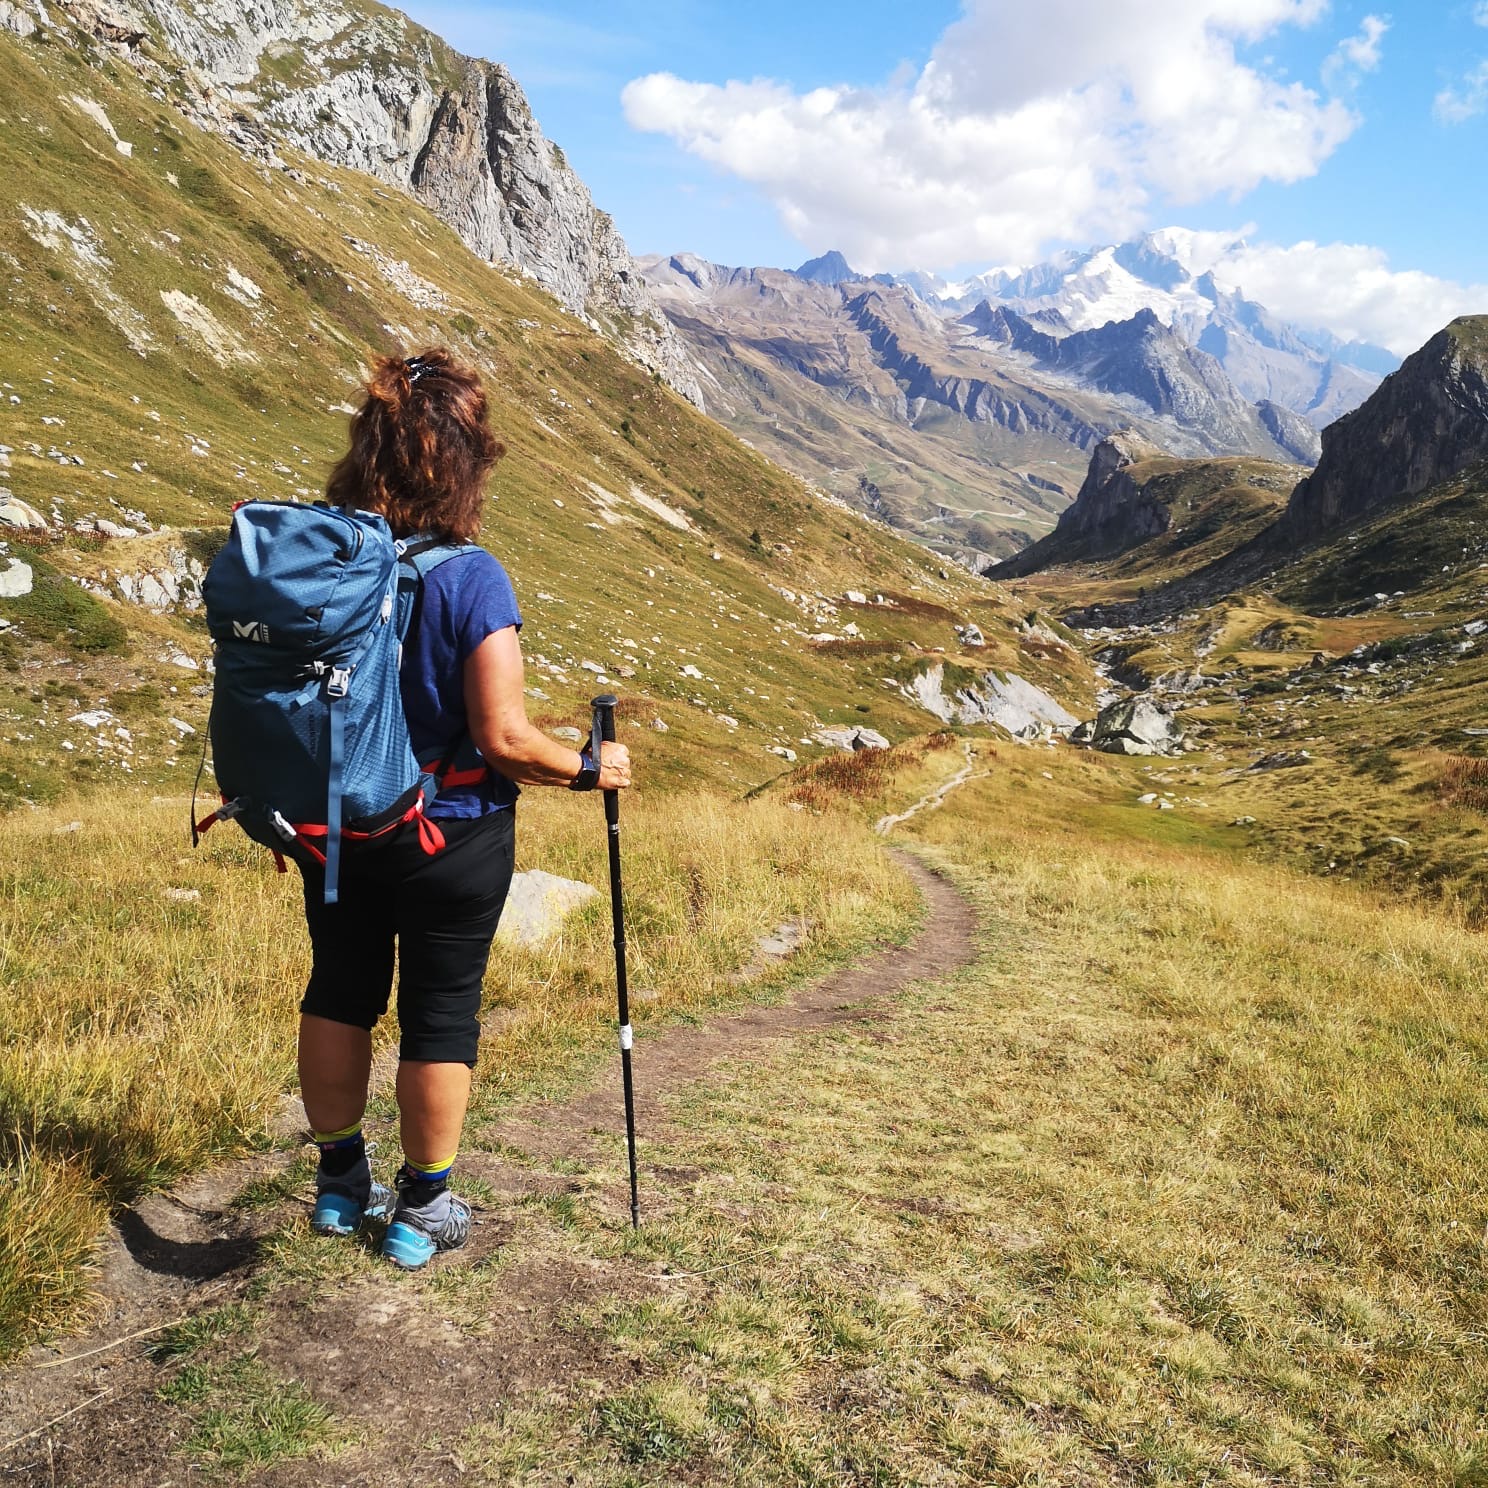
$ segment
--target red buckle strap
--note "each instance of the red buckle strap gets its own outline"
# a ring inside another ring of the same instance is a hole
[[[489,773],[488,766],[477,769],[447,772],[438,778],[441,789],[445,789],[478,784],[484,781]]]
[[[441,850],[446,846],[446,840],[439,826],[424,814],[420,806],[416,813],[417,821],[417,830],[421,847],[426,855],[432,856]]]
[[[361,832],[343,828],[342,838],[351,841],[368,841],[382,836],[398,827],[416,819],[420,845],[425,853],[431,856],[447,846],[445,837],[438,825],[424,815],[424,803],[422,796],[400,818],[375,832]],[[323,838],[329,834],[326,824],[306,823],[293,823],[292,828],[308,851],[323,863],[325,857],[309,842],[302,839]]]

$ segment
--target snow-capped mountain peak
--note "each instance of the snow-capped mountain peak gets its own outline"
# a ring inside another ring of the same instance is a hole
[[[1044,263],[1013,269],[998,267],[952,285],[923,274],[902,274],[895,279],[945,314],[965,315],[983,301],[1007,306],[1058,335],[1092,330],[1148,312],[1187,343],[1216,357],[1245,396],[1252,401],[1270,400],[1305,416],[1319,428],[1361,402],[1396,363],[1382,348],[1344,345],[1326,334],[1309,333],[1280,320],[1259,304],[1220,287],[1212,271],[1227,251],[1244,241],[1237,235],[1168,227],[1121,244],[1060,253]]]

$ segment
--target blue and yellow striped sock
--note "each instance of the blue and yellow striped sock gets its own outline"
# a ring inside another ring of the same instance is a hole
[[[365,1143],[360,1120],[350,1126],[335,1132],[312,1131],[312,1138],[320,1152],[320,1172],[328,1177],[343,1177],[365,1157]]]
[[[413,1207],[421,1207],[445,1191],[457,1154],[452,1154],[448,1159],[434,1163],[417,1163],[405,1157],[400,1176],[407,1201]]]

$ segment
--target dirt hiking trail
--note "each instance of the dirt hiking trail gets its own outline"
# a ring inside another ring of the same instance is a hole
[[[311,1236],[301,1264],[260,1296],[252,1335],[235,1341],[276,1376],[302,1381],[354,1441],[331,1458],[283,1460],[240,1474],[197,1467],[180,1451],[193,1423],[157,1395],[175,1371],[146,1352],[168,1325],[251,1296],[275,1240],[308,1202],[308,1192],[256,1209],[233,1202],[248,1186],[283,1173],[298,1153],[276,1152],[222,1166],[146,1199],[117,1217],[100,1254],[100,1321],[90,1334],[31,1352],[0,1376],[0,1488],[15,1484],[70,1488],[182,1488],[220,1478],[260,1485],[441,1485],[473,1482],[448,1444],[500,1403],[578,1379],[618,1385],[633,1381],[640,1363],[569,1320],[576,1307],[608,1297],[637,1298],[676,1284],[639,1260],[595,1258],[558,1245],[534,1223],[533,1201],[579,1192],[609,1218],[629,1222],[623,1178],[597,1191],[571,1178],[577,1163],[624,1146],[618,1060],[611,1060],[601,1081],[568,1101],[534,1104],[468,1130],[459,1170],[493,1196],[473,1205],[477,1221],[468,1246],[410,1278],[352,1252],[344,1269]],[[905,852],[894,851],[926,902],[925,925],[910,945],[877,953],[799,990],[788,1002],[658,1031],[636,1044],[637,1120],[643,1142],[667,1132],[666,1098],[708,1075],[718,1063],[761,1056],[781,1040],[892,1010],[872,1007],[912,984],[946,976],[973,960],[977,925],[972,908],[956,889]],[[642,1220],[684,1197],[688,1176],[642,1161]]]

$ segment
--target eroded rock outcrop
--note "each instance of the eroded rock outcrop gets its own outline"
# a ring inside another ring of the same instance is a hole
[[[914,677],[905,689],[908,697],[943,721],[970,725],[991,724],[1003,729],[1014,737],[1027,740],[1070,730],[1078,720],[1053,697],[1017,674],[988,671],[976,682],[956,687],[949,696],[945,690],[945,671],[943,663],[936,663]]]
[[[988,572],[993,579],[1017,577],[1038,571],[1051,562],[1068,561],[1124,551],[1168,530],[1171,520],[1170,507],[1148,495],[1144,484],[1132,477],[1131,467],[1162,454],[1131,430],[1120,430],[1101,441],[1094,450],[1085,480],[1073,504],[1061,514],[1054,532]]]
[[[1458,318],[1408,358],[1363,405],[1331,425],[1323,432],[1321,457],[1315,471],[1299,484],[1273,534],[1277,545],[1314,540],[1382,505],[1421,494],[1488,456],[1488,315]]]
[[[105,6],[94,0],[62,0],[47,13],[34,3],[10,8],[41,25],[66,19],[87,35],[112,45],[185,109],[195,123],[225,135],[244,150],[278,165],[276,146],[287,144],[329,163],[364,171],[418,199],[450,225],[475,253],[528,273],[571,311],[596,318],[624,351],[701,406],[696,369],[654,300],[609,215],[599,210],[558,147],[545,138],[519,85],[503,65],[467,58],[399,13],[356,0],[317,6],[306,0],[132,0]],[[153,59],[167,53],[187,64],[184,74]]]

